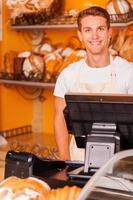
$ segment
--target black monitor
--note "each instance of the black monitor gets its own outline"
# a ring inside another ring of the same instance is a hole
[[[66,107],[64,111],[64,114],[66,121],[69,133],[75,134],[74,135],[76,140],[77,146],[81,148],[85,148],[86,142],[86,136],[91,133],[92,129],[92,127],[95,123],[102,124],[106,124],[110,125],[115,124],[116,126],[118,136],[119,134],[120,140],[120,150],[130,149],[133,148],[133,95],[115,94],[95,94],[93,93],[91,94],[73,93],[69,93],[65,95]]]

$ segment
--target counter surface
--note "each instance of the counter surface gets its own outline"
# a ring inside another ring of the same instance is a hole
[[[4,179],[4,174],[5,158],[8,151],[11,150],[22,151],[31,152],[37,155],[37,156],[45,158],[46,157],[55,159],[57,155],[57,150],[55,141],[54,136],[49,134],[35,133],[28,133],[30,134],[25,134],[12,137],[8,138],[7,139],[8,144],[0,146],[0,181]]]

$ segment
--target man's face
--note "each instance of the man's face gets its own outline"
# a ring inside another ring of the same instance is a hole
[[[79,38],[84,44],[88,53],[95,55],[100,54],[103,52],[107,51],[109,43],[109,40],[111,35],[111,31],[112,30],[108,29],[106,20],[104,17],[98,16],[93,16],[92,15],[82,18],[81,23],[81,31],[78,31],[78,34]]]

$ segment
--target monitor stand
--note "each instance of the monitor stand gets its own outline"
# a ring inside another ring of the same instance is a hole
[[[81,167],[69,172],[68,175],[71,178],[83,178],[88,179],[101,167],[117,152],[120,150],[120,138],[116,130],[116,125],[112,123],[93,123],[92,128],[92,129],[89,135],[87,135],[87,139],[85,153],[85,159],[84,166]]]
[[[93,123],[92,129],[91,133],[87,136],[86,149],[85,153],[85,157],[84,172],[87,173],[91,167],[92,168],[98,169],[101,167],[114,155],[114,153],[119,151],[120,149],[120,138],[116,130],[116,125],[112,123]]]

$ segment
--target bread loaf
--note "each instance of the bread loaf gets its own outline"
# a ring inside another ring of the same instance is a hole
[[[119,52],[122,47],[122,46],[124,43],[127,31],[127,28],[119,30],[115,43],[112,45],[112,48]]]
[[[45,199],[45,197],[50,190],[50,188],[47,183],[36,178],[31,178],[33,177],[22,179],[13,176],[6,179],[2,182],[0,184],[0,199],[2,200],[6,199],[13,200],[21,199],[28,200],[34,199],[35,200],[41,200]]]
[[[31,55],[24,60],[22,69],[25,77],[26,78],[30,80],[42,80],[44,73],[44,62],[42,57],[37,55],[33,55],[35,54]]]
[[[62,188],[52,189],[50,189],[49,185],[45,182],[39,179],[31,177],[23,179],[18,178],[13,176],[11,176],[0,183],[0,199],[3,200],[7,200],[5,199],[12,200],[36,200],[76,200],[81,190],[82,189],[76,186],[66,186]]]
[[[128,61],[133,62],[133,36],[131,36],[127,38],[122,47],[119,53],[120,56],[128,60]]]
[[[126,0],[110,0],[107,4],[106,8],[110,15],[111,14],[124,14],[130,12],[131,8],[131,7],[130,3]]]
[[[49,200],[76,200],[81,190],[82,189],[76,186],[68,187],[70,186],[64,186],[66,187],[51,190],[51,192],[47,194],[47,195],[46,199]]]

